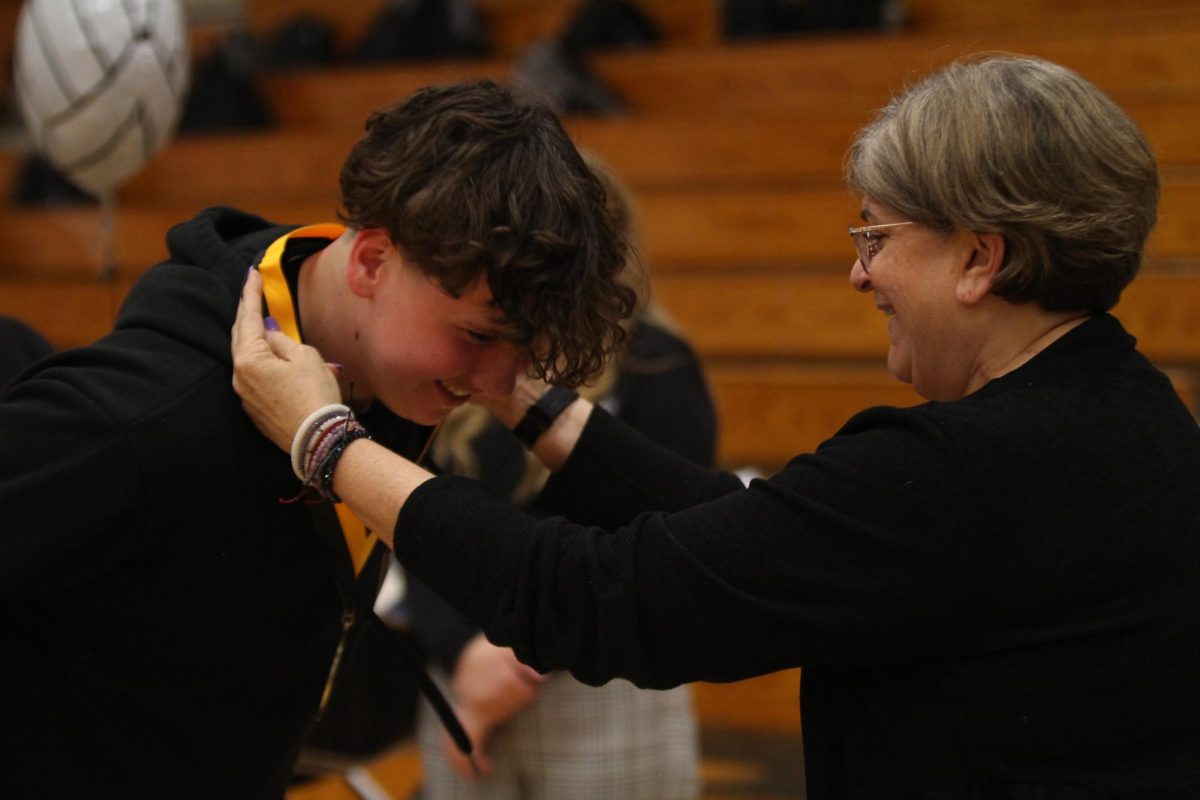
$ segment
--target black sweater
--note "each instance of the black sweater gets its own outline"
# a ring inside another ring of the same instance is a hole
[[[0,776],[3,797],[265,798],[282,796],[299,749],[312,722],[340,632],[342,604],[332,576],[340,553],[319,536],[305,503],[282,504],[299,490],[287,458],[253,428],[231,388],[230,330],[245,273],[259,252],[286,230],[230,209],[213,209],[168,233],[169,261],[152,269],[132,288],[111,334],[91,346],[55,354],[27,373],[0,398],[0,606],[5,632],[0,667],[6,689]],[[371,425],[384,427],[393,441],[423,441],[428,431],[382,413]]]
[[[798,456],[778,474],[742,490],[734,477],[703,471],[640,438],[598,409],[573,454],[538,502],[573,519],[532,520],[495,502],[462,479],[442,476],[425,484],[405,503],[396,526],[396,552],[408,569],[481,624],[489,636],[541,670],[566,669],[597,685],[617,676],[658,688],[693,680],[729,681],[793,666],[804,666],[802,713],[809,798],[1178,798],[1200,796],[1200,433],[1166,378],[1144,359],[1116,320],[1103,314],[1076,328],[1025,365],[958,402],[865,410],[812,454]]]

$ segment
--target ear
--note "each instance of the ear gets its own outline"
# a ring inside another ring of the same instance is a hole
[[[960,275],[956,288],[957,300],[966,305],[975,305],[989,294],[1003,263],[1006,250],[1006,241],[1001,233],[971,233],[971,243],[973,249],[970,258]]]
[[[380,228],[372,228],[355,231],[351,242],[347,264],[347,278],[351,291],[359,297],[368,298],[373,296],[382,277],[382,268],[394,249],[390,238],[385,230]]]

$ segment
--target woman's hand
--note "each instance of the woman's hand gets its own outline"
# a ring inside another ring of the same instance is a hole
[[[538,437],[531,451],[550,471],[555,471],[562,467],[577,443],[592,411],[593,403],[579,396],[558,416],[544,433]],[[513,392],[508,396],[472,395],[472,402],[488,410],[510,430],[516,427],[522,418],[544,393],[548,390],[550,385],[539,379],[527,376],[518,376]]]
[[[508,395],[494,395],[482,393],[472,395],[471,402],[489,411],[501,422],[511,429],[515,426],[533,404],[549,389],[550,385],[541,379],[518,373],[513,391]]]
[[[257,270],[251,270],[245,284],[231,338],[234,372],[233,387],[241,398],[243,407],[260,431],[284,451],[289,451],[295,431],[310,413],[325,405],[341,402],[340,387],[330,368],[314,348],[295,342],[279,331],[266,330],[261,314],[262,302],[262,279]]]

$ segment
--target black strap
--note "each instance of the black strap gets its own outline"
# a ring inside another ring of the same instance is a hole
[[[329,549],[333,573],[344,605],[353,608],[355,620],[364,620],[368,629],[384,642],[401,667],[416,677],[418,689],[426,698],[459,751],[468,759],[477,776],[482,774],[473,756],[473,746],[467,733],[440,689],[427,674],[422,656],[407,639],[392,635],[392,631],[374,612],[374,599],[387,564],[388,551],[379,544],[360,574],[356,576],[341,537],[340,526],[330,503],[316,503],[309,506],[316,530]],[[378,562],[378,570],[369,563]]]
[[[384,622],[375,614],[372,606],[363,601],[360,595],[352,594],[357,608],[357,617],[366,620],[368,627],[384,640],[394,656],[416,676],[419,689],[429,702],[459,751],[467,758],[477,776],[483,774],[473,756],[473,746],[469,736],[441,691],[425,670],[422,657],[407,638],[394,636]]]
[[[532,448],[539,437],[551,426],[554,421],[579,395],[575,390],[552,385],[527,411],[512,432],[527,448]]]

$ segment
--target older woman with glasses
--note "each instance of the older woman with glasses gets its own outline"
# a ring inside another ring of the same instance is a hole
[[[809,798],[1179,798],[1200,796],[1200,432],[1166,377],[1146,361],[1110,310],[1137,271],[1156,212],[1158,181],[1153,154],[1133,122],[1095,87],[1067,69],[1029,57],[993,56],[955,63],[894,100],[854,141],[848,162],[848,182],[862,198],[863,226],[850,229],[857,251],[850,282],[888,316],[889,370],[931,401],[913,408],[871,408],[858,414],[813,453],[799,455],[776,475],[743,488],[732,475],[704,471],[648,443],[568,390],[525,382],[508,398],[482,398],[555,472],[538,503],[564,516],[535,520],[491,498],[465,479],[433,476],[362,438],[318,462],[308,451],[305,415],[336,396],[319,354],[263,331],[256,278],[250,278],[235,335],[236,385],[261,429],[388,539],[405,566],[538,670],[568,669],[586,683],[625,677],[645,687],[734,680],[795,666],[804,667],[802,709]]]

